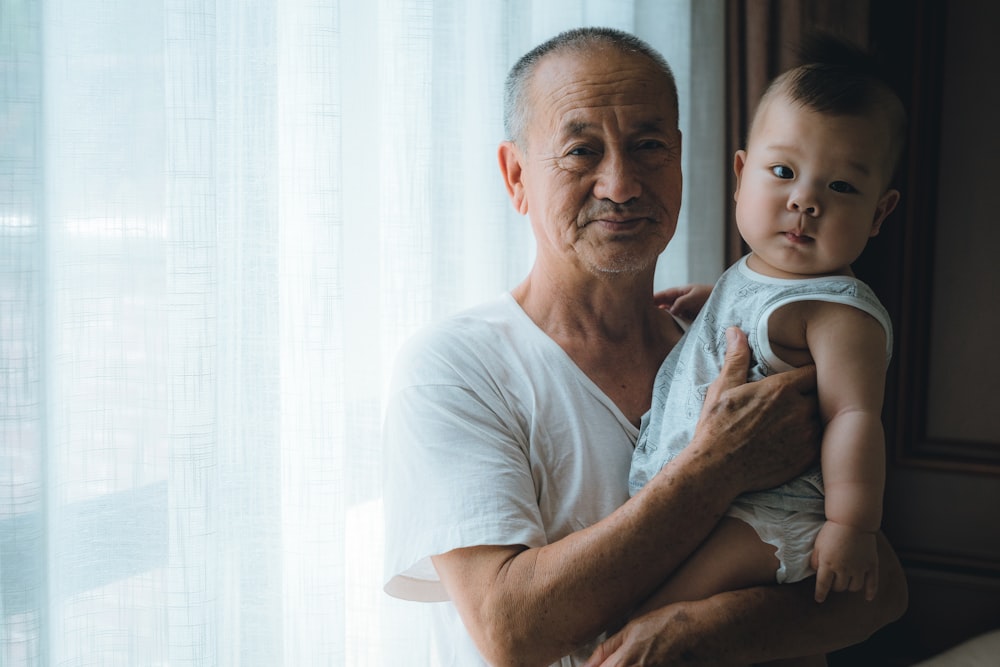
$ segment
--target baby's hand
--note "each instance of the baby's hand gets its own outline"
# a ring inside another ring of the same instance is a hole
[[[673,315],[682,319],[687,322],[691,322],[695,319],[707,300],[712,290],[712,285],[702,284],[692,284],[684,286],[669,288],[654,294],[654,302],[659,308],[667,310]]]
[[[833,522],[828,520],[823,526],[817,536],[811,560],[812,566],[817,571],[815,596],[816,602],[823,602],[831,590],[835,592],[851,591],[855,592],[864,590],[865,599],[870,601],[874,598],[878,584],[878,564],[875,534]]]

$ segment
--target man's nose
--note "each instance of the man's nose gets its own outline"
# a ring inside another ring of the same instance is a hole
[[[594,189],[595,198],[608,200],[617,203],[625,203],[638,197],[642,190],[639,175],[638,166],[625,155],[617,151],[607,151],[598,166],[598,171]]]
[[[794,190],[790,195],[787,204],[787,210],[815,217],[821,214],[821,210],[820,199],[817,195],[814,188],[806,185],[802,185]]]

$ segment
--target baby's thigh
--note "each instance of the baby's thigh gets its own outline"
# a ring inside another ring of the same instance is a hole
[[[758,585],[774,583],[779,564],[774,547],[762,541],[754,530],[747,523],[731,517],[723,517],[706,540],[674,574],[657,596],[661,605],[670,602],[703,599],[722,592]]]

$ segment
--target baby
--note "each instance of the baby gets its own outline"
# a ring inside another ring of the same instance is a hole
[[[746,148],[735,153],[737,224],[751,252],[723,274],[685,337],[665,360],[656,378],[651,410],[644,418],[629,477],[633,495],[691,440],[709,383],[719,374],[726,348],[726,328],[737,326],[746,332],[753,355],[751,380],[807,364],[816,365],[820,412],[824,425],[820,467],[778,488],[740,496],[699,549],[639,611],[753,585],[799,581],[816,573],[815,598],[821,603],[831,591],[862,591],[871,600],[877,589],[876,533],[880,526],[884,475],[884,437],[880,419],[885,374],[892,347],[890,318],[870,289],[853,276],[851,266],[897,204],[900,194],[889,186],[905,140],[905,112],[897,96],[874,74],[865,55],[839,44],[833,55],[811,61],[779,76],[763,95],[751,125]]]

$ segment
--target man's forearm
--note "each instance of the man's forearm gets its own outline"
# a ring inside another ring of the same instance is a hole
[[[701,457],[692,449],[678,465],[664,471],[635,498],[601,522],[542,548],[519,550],[468,548],[433,558],[444,583],[481,651],[498,664],[548,664],[604,631],[627,614],[695,549],[721,516],[737,489],[726,490],[725,468],[710,455]],[[488,592],[474,582],[483,581],[483,571],[498,574],[487,578]]]
[[[862,593],[840,593],[831,595],[824,603],[816,603],[813,598],[814,583],[811,579],[793,584],[758,587],[720,594],[703,603],[713,607],[721,622],[713,633],[715,637],[704,637],[705,644],[724,645],[725,660],[717,664],[746,665],[780,659],[827,653],[861,642],[883,626],[899,618],[907,607],[907,587],[901,565],[882,534],[878,538],[880,570],[878,594],[872,602],[865,601]],[[711,657],[707,662],[698,664],[713,664]]]

